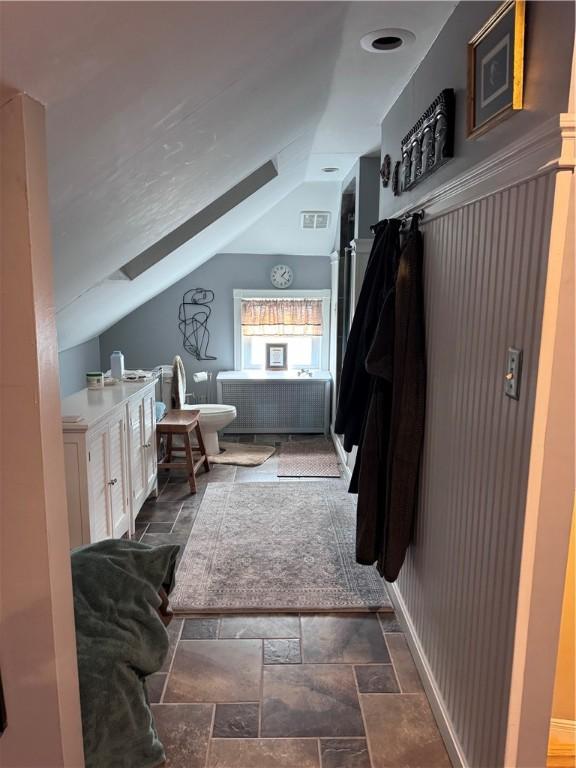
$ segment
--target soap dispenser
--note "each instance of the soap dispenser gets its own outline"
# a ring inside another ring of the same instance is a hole
[[[124,357],[121,351],[113,351],[110,359],[111,377],[119,381],[122,381],[124,373]]]

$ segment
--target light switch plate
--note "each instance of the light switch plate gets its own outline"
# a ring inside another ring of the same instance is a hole
[[[522,350],[511,347],[509,347],[507,353],[507,358],[505,380],[505,394],[509,397],[518,400],[519,398],[522,363]]]

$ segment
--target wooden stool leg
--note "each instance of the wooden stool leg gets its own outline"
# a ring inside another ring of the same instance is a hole
[[[204,458],[203,466],[204,465],[205,472],[209,472],[211,468],[204,443],[203,438],[199,424],[197,424],[195,428],[195,432],[200,452],[200,453]]]
[[[195,494],[197,490],[196,485],[194,465],[194,461],[191,442],[191,435],[189,431],[184,435],[184,439],[186,454],[186,460],[188,471],[188,476],[191,494]]]
[[[172,460],[172,433],[168,433],[166,437],[167,437],[166,452],[166,462],[171,464]]]

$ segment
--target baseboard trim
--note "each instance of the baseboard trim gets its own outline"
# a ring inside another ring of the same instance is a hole
[[[351,471],[347,464],[347,458],[348,454],[344,450],[342,444],[335,433],[331,427],[330,433],[338,456],[342,465],[344,476],[348,483],[351,479]]]
[[[396,614],[405,635],[419,673],[432,710],[451,761],[454,768],[469,768],[463,749],[460,743],[431,669],[401,594],[396,583],[386,585],[387,586]]]

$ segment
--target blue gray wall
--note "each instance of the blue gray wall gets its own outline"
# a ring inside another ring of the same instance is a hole
[[[89,371],[100,371],[100,347],[98,337],[59,353],[60,379],[60,392],[62,398],[85,387],[85,374]]]
[[[124,318],[100,336],[100,345],[103,367],[108,369],[110,353],[116,349],[123,351],[127,368],[147,368],[170,363],[176,354],[181,354],[190,380],[191,372],[205,370],[218,371],[234,369],[233,308],[233,288],[273,289],[269,277],[271,268],[277,263],[286,263],[294,269],[293,289],[330,289],[330,262],[327,256],[299,256],[218,254],[184,278]],[[208,324],[210,339],[208,353],[217,357],[214,361],[197,361],[182,348],[183,338],[178,326],[178,311],[185,291],[197,287],[214,290],[215,295]]]
[[[571,59],[574,40],[574,4],[569,2],[541,1],[527,3],[526,20],[524,94],[524,109],[498,125],[477,139],[466,139],[467,57],[467,43],[501,3],[497,2],[461,2],[450,17],[424,60],[382,122],[382,156],[389,152],[393,162],[401,159],[401,140],[436,97],[445,88],[454,88],[456,100],[456,116],[454,158],[413,189],[394,198],[391,187],[380,190],[380,218],[384,218],[418,202],[421,198],[452,178],[485,159],[546,120],[567,110],[571,70]]]
[[[379,220],[379,212],[378,207],[380,183],[380,156],[365,156],[359,158],[342,182],[341,188],[343,192],[353,180],[356,198],[355,215],[355,238],[371,238],[372,234],[369,228]]]

